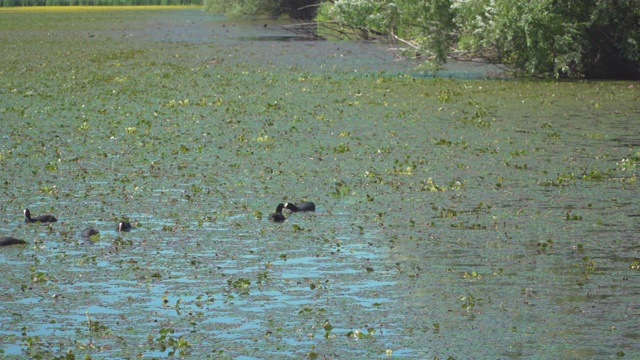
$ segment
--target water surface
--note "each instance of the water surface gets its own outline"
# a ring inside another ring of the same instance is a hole
[[[639,92],[637,84],[617,82],[554,82],[482,80],[492,69],[463,70],[457,80],[414,77],[414,63],[396,61],[382,44],[321,41],[281,41],[289,34],[276,23],[230,21],[192,9],[64,12],[0,12],[3,67],[0,73],[2,193],[0,235],[27,239],[29,246],[1,249],[0,351],[5,355],[50,358],[71,354],[96,357],[162,357],[171,353],[212,358],[522,358],[605,358],[638,356],[638,228]],[[279,202],[306,200],[317,202],[316,213],[289,213],[283,225],[266,220]],[[25,206],[35,215],[53,213],[60,221],[51,225],[22,223]],[[84,239],[79,233],[89,225],[101,230],[100,238]],[[115,224],[125,218],[134,223],[133,231],[119,234]]]

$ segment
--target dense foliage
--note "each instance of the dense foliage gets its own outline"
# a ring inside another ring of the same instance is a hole
[[[0,0],[0,5],[3,7],[39,6],[121,6],[159,5],[202,5],[202,0]]]
[[[207,11],[222,14],[231,17],[254,16],[265,15],[273,17],[287,16],[292,19],[307,20],[312,19],[316,14],[317,6],[321,0],[239,0],[235,1],[223,0],[204,0],[204,4]]]
[[[426,1],[404,0],[336,0],[332,6],[325,7],[327,17],[357,29],[371,29],[407,45],[410,50],[428,55],[432,62],[441,63],[449,56],[468,59],[480,59],[502,65],[520,75],[601,78],[640,78],[640,0],[534,0],[530,1],[510,0],[434,0]]]

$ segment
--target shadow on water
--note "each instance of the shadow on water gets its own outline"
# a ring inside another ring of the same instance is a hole
[[[289,35],[291,36],[284,35],[276,36],[253,36],[239,37],[235,39],[242,41],[299,41],[319,41],[319,39],[309,36]]]

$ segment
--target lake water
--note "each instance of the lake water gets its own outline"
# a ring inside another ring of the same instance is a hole
[[[0,164],[2,168],[0,236],[15,236],[30,244],[0,248],[0,354],[6,357],[50,358],[68,356],[120,358],[179,356],[198,358],[507,358],[635,358],[640,356],[638,315],[640,206],[637,163],[640,159],[640,89],[638,83],[487,80],[496,70],[483,65],[449,67],[443,78],[415,76],[414,62],[396,60],[383,44],[327,41],[284,41],[289,34],[276,22],[229,21],[192,8],[163,10],[0,11],[0,36],[3,64],[0,74]],[[281,225],[266,220],[279,202],[315,201],[315,213],[289,213]],[[52,224],[24,224],[21,211],[28,207],[34,215],[53,213],[60,221]],[[89,225],[101,231],[99,238],[85,239],[79,233]],[[118,233],[116,223],[126,219],[135,225],[131,232]]]

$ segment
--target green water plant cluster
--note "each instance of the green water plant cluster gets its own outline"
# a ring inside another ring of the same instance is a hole
[[[537,253],[540,254],[548,254],[553,248],[553,243],[552,239],[547,239],[549,240],[538,242],[537,245]]]
[[[157,346],[160,351],[164,353],[166,352],[166,356],[172,357],[174,356],[178,356],[182,357],[190,355],[190,350],[191,346],[188,341],[187,342],[183,336],[177,338],[171,335],[175,334],[175,330],[171,328],[164,328],[159,331],[159,336],[156,338],[149,336],[148,342],[154,346]]]

